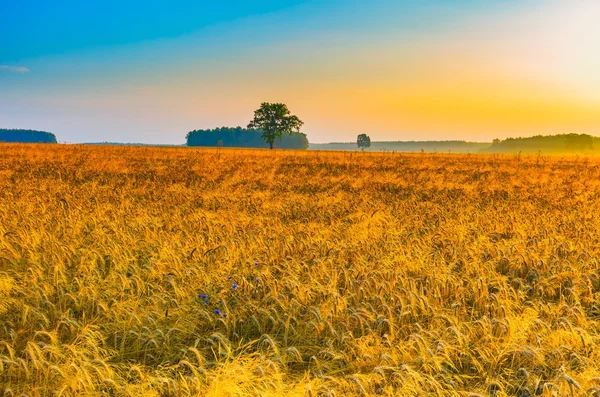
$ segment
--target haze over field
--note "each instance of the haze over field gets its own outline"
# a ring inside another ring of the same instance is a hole
[[[600,134],[600,28],[600,3],[594,0],[558,1],[485,1],[431,0],[415,2],[383,0],[365,1],[277,1],[189,2],[175,6],[153,2],[107,0],[101,6],[70,0],[49,3],[38,1],[0,3],[0,127],[50,130],[66,142],[110,141],[183,144],[186,131],[226,126],[245,126],[261,101],[284,102],[306,122],[303,129],[310,142],[352,141],[359,133],[368,133],[374,141],[411,140],[462,140],[487,143],[496,138],[542,134],[577,133]]]

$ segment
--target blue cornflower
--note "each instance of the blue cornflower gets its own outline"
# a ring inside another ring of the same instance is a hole
[[[221,311],[218,309],[216,309],[215,312],[216,315],[221,315]]]
[[[256,266],[260,265],[258,264],[260,263],[256,261],[254,264]]]
[[[201,300],[205,300],[207,299],[207,295],[205,294],[198,294],[198,298],[203,299]]]
[[[232,278],[232,276],[229,276],[228,275],[227,280],[231,280]]]
[[[235,290],[237,290],[238,286],[235,282],[233,285],[232,283],[232,288]]]
[[[228,314],[224,313],[221,315],[225,318],[228,316],[226,315]]]

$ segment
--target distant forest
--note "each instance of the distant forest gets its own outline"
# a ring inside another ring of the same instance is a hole
[[[261,136],[261,129],[247,129],[240,127],[234,128],[222,127],[218,128],[205,130],[195,130],[188,133],[186,139],[188,146],[200,146],[211,147],[218,146],[218,142],[221,141],[223,147],[260,148],[268,148],[269,146]],[[290,149],[307,149],[309,144],[305,133],[294,133],[291,135],[284,135],[281,140],[275,139],[275,146],[279,148]]]
[[[561,154],[595,152],[600,151],[600,138],[585,134],[562,134],[544,136],[540,135],[523,138],[508,138],[504,140],[496,139],[491,142],[441,141],[373,141],[367,151],[382,151],[444,153],[515,153],[534,154],[538,152],[548,154]],[[340,142],[336,143],[310,144],[310,150],[360,150],[356,142]]]
[[[0,129],[0,142],[34,143],[57,143],[55,135],[51,133],[43,131],[30,130],[18,129]]]
[[[482,149],[488,148],[492,143],[470,142],[457,140],[453,141],[372,141],[371,146],[364,151],[386,151],[409,152],[419,152],[423,151],[428,153],[435,152],[472,153],[478,152]],[[360,150],[356,142],[335,142],[333,143],[315,144],[311,142],[309,150]]]
[[[542,153],[546,154],[593,153],[600,152],[600,138],[585,134],[573,134],[547,135],[539,135],[531,137],[519,138],[495,139],[491,142],[471,142],[458,140],[448,141],[372,141],[371,146],[364,151],[426,152],[431,153],[520,153],[529,154]],[[217,147],[221,141],[222,146],[232,148],[268,148],[269,146],[261,136],[261,129],[255,129],[223,127],[212,129],[190,131],[186,136],[186,146]],[[310,143],[305,133],[293,133],[275,141],[276,147],[286,149],[332,150],[345,151],[356,151],[360,150],[356,142]],[[0,129],[0,142],[31,143],[57,143],[56,136],[52,133],[43,131],[19,129]],[[146,145],[144,144],[129,144],[113,142],[99,142],[90,144],[127,145]],[[155,145],[159,146],[176,146],[174,145]]]
[[[529,153],[534,153],[538,152],[545,153],[564,153],[591,152],[600,149],[600,139],[586,134],[563,134],[559,135],[552,135],[546,136],[538,135],[533,137],[523,138],[510,138],[503,140],[496,139],[492,142],[491,146],[483,151],[493,153],[514,153],[518,152]]]

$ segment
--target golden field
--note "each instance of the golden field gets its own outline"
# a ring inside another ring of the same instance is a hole
[[[414,396],[600,396],[600,159],[572,157],[373,153],[342,153],[212,149],[0,144],[0,390],[7,396],[85,395],[138,396],[308,396],[383,395]]]

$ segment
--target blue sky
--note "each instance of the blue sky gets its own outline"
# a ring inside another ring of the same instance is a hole
[[[246,125],[254,110],[262,101],[285,102],[304,122],[310,142],[353,141],[359,132],[367,132],[376,140],[413,139],[452,139],[485,140],[504,136],[566,132],[590,132],[598,128],[598,57],[600,5],[593,0],[556,1],[526,0],[425,0],[421,1],[361,0],[210,2],[107,1],[94,3],[79,1],[6,1],[1,2],[0,47],[0,127],[41,129],[54,132],[62,142],[113,141],[160,143],[183,143],[186,132],[192,129]]]
[[[39,1],[4,0],[1,5],[2,19],[0,26],[0,37],[11,39],[0,41],[0,62],[7,62],[53,54],[63,53],[162,38],[175,37],[194,32],[203,27],[248,16],[273,12],[300,4],[301,0],[288,0],[284,1],[266,0],[253,1],[229,0],[225,2],[211,1],[177,1],[135,0],[119,1],[115,0],[91,1],[69,0]]]

